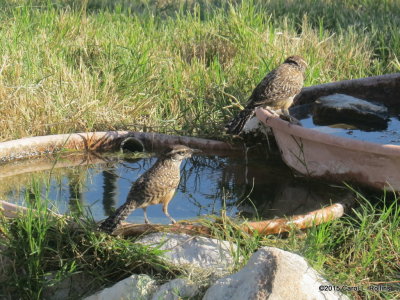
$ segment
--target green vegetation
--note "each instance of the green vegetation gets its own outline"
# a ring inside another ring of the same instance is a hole
[[[334,285],[343,286],[358,287],[362,291],[346,293],[356,299],[394,299],[400,296],[399,276],[400,272],[400,233],[398,229],[400,224],[400,213],[399,198],[387,197],[393,200],[386,200],[386,195],[373,205],[361,194],[357,194],[356,199],[360,205],[347,216],[329,223],[314,227],[307,231],[303,239],[295,236],[289,237],[287,241],[276,239],[276,246],[292,251],[300,253],[305,256],[312,266],[324,274]],[[392,292],[370,290],[369,288],[380,285],[391,288]]]
[[[293,230],[289,233],[278,236],[274,235],[265,237],[256,235],[252,236],[243,233],[233,221],[227,218],[219,226],[212,225],[216,237],[235,243],[240,246],[235,254],[237,259],[235,269],[240,269],[257,249],[263,246],[276,247],[299,254],[305,257],[309,263],[334,285],[359,288],[355,291],[342,291],[355,299],[397,299],[400,295],[400,233],[399,229],[400,221],[400,213],[399,196],[385,193],[381,199],[376,199],[373,204],[361,194],[354,190],[354,197],[358,206],[350,210],[346,216],[301,232]],[[391,290],[377,290],[380,286]],[[246,259],[239,260],[240,256]]]
[[[206,0],[201,1],[157,0],[27,1],[0,0],[0,141],[35,135],[118,129],[146,130],[223,138],[222,127],[238,110],[264,75],[290,54],[301,54],[309,63],[305,85],[397,72],[400,68],[400,3],[394,0],[338,0],[234,1]],[[16,298],[39,299],[44,289],[74,274],[84,273],[94,278],[90,289],[115,281],[133,272],[146,272],[167,278],[181,273],[159,260],[160,251],[146,248],[127,241],[94,232],[91,220],[79,221],[79,228],[72,228],[68,218],[53,217],[46,208],[46,201],[37,197],[31,206],[40,213],[29,210],[26,216],[12,221],[0,220],[0,229],[3,254],[12,259],[12,270],[0,286]],[[303,235],[293,232],[286,237],[251,237],[235,230],[235,225],[227,225],[215,232],[216,236],[226,238],[240,245],[237,255],[248,257],[261,245],[276,246],[302,254],[335,285],[362,286],[364,291],[347,293],[357,298],[397,298],[400,292],[383,292],[367,290],[368,285],[383,283],[399,288],[400,260],[400,209],[397,196],[389,202],[385,197],[373,204],[357,194],[360,206],[347,217],[307,230]]]
[[[76,281],[80,281],[84,284],[86,293],[92,292],[100,287],[120,280],[134,273],[140,274],[145,273],[162,280],[175,277],[184,271],[168,265],[160,256],[163,251],[138,244],[131,239],[116,238],[96,231],[96,223],[91,219],[80,215],[64,216],[59,216],[48,210],[49,200],[41,198],[42,185],[34,182],[33,189],[27,195],[28,210],[23,216],[10,221],[3,218],[0,221],[0,245],[2,261],[11,261],[0,267],[0,298],[11,299],[41,299],[51,292],[51,287],[55,286],[69,278]]]
[[[306,58],[310,65],[305,86],[327,82],[399,71],[400,39],[400,5],[398,1],[346,0],[228,1],[213,0],[193,1],[168,0],[126,1],[122,0],[62,1],[24,1],[2,0],[0,4],[0,99],[2,106],[0,113],[0,140],[19,138],[24,136],[96,130],[124,129],[151,130],[214,137],[222,137],[222,126],[237,110],[239,102],[243,104],[262,77],[290,54],[299,54]]]
[[[111,236],[95,231],[96,225],[92,219],[81,214],[82,210],[76,209],[71,216],[58,216],[49,210],[49,200],[41,197],[43,185],[33,181],[25,198],[29,208],[24,216],[10,221],[3,218],[0,221],[0,261],[8,260],[13,263],[0,266],[0,296],[12,298],[39,299],[47,295],[63,282],[71,278],[88,282],[86,294],[115,282],[134,273],[144,273],[162,281],[178,276],[185,276],[197,282],[205,289],[209,283],[209,274],[195,274],[170,266],[160,258],[162,251],[135,244],[133,238],[125,239]],[[238,250],[232,250],[236,262],[233,271],[240,269],[257,249],[264,246],[273,246],[303,255],[309,263],[333,284],[337,286],[358,287],[357,291],[345,292],[356,299],[394,299],[400,295],[399,275],[400,271],[400,209],[398,196],[391,193],[386,194],[372,203],[355,190],[354,197],[359,204],[343,218],[302,231],[293,230],[288,234],[265,236],[247,234],[240,230],[237,224],[238,220],[233,220],[222,215],[215,224],[212,220],[202,220],[203,224],[212,228],[212,236],[239,245]],[[392,291],[369,289],[378,286],[393,289]]]

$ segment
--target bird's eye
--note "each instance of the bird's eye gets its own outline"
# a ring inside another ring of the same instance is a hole
[[[183,151],[179,151],[178,154],[180,155],[184,155],[184,152]]]

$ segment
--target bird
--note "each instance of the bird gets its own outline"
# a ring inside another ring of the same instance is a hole
[[[99,225],[99,230],[110,234],[137,208],[142,208],[144,212],[144,217],[146,225],[150,223],[147,217],[146,207],[150,205],[162,204],[162,208],[165,215],[170,219],[173,224],[177,222],[172,218],[168,212],[168,204],[172,199],[179,184],[180,180],[180,166],[183,160],[192,156],[192,154],[200,151],[196,149],[192,149],[183,145],[173,145],[166,150],[150,169],[141,175],[133,184],[129,192],[125,203]]]
[[[254,114],[255,108],[259,107],[270,108],[275,111],[280,115],[289,118],[289,120],[296,120],[290,116],[288,110],[292,103],[294,98],[302,89],[304,81],[304,74],[307,67],[307,63],[301,56],[296,55],[287,57],[283,63],[266,75],[253,91],[244,109],[232,120],[225,127],[227,134],[239,135],[242,131],[246,123]]]

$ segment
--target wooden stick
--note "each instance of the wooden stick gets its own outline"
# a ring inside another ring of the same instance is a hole
[[[288,232],[292,229],[304,229],[334,220],[344,215],[345,207],[342,203],[337,203],[303,215],[298,215],[288,218],[283,218],[253,222],[249,222],[237,225],[239,229],[252,235],[256,233],[261,235],[280,234],[278,233]],[[135,236],[155,232],[168,232],[192,234],[204,235],[211,236],[211,229],[207,226],[196,224],[188,224],[178,223],[170,225],[152,224],[133,224],[125,223],[113,233],[114,235],[131,236]]]
[[[238,225],[239,230],[252,234],[256,233],[261,235],[280,234],[278,233],[288,232],[292,229],[304,229],[324,223],[341,217],[344,213],[345,207],[340,202],[327,207],[319,209],[303,215],[298,215],[288,218],[283,218],[254,222],[249,222]],[[142,235],[154,232],[163,232],[182,233],[194,235],[202,235],[211,236],[211,228],[200,224],[182,223],[178,223],[170,225],[156,224],[135,224],[125,223],[112,234],[114,235],[121,235],[125,237]],[[0,200],[0,213],[9,218],[16,218],[27,211],[26,207],[21,206]],[[55,214],[58,217],[63,215]]]

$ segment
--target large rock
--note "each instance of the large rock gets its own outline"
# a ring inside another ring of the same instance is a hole
[[[388,109],[383,105],[379,103],[374,103],[370,102],[344,94],[335,94],[331,95],[325,96],[316,99],[313,110],[313,120],[316,125],[330,125],[342,123],[353,125],[360,129],[369,130],[383,130],[387,128],[389,115],[388,114]]]
[[[277,266],[275,257],[268,251],[259,250],[258,252],[251,257],[247,265],[240,271],[232,275],[220,279],[212,286],[208,290],[202,300],[210,300],[217,299],[221,300],[250,299],[266,299],[272,294],[272,285]]]
[[[102,290],[97,293],[86,298],[83,300],[122,300],[149,299],[151,294],[154,292],[157,286],[155,281],[146,275],[133,275],[125,279],[108,288]]]
[[[231,272],[234,262],[234,260],[231,253],[237,250],[237,246],[226,241],[202,237],[197,237],[184,234],[162,233],[154,233],[145,236],[137,242],[147,245],[153,245],[162,250],[167,250],[164,255],[166,259],[174,265],[205,269],[209,272],[219,276]]]
[[[263,299],[290,299],[303,300],[314,299],[318,300],[335,299],[348,299],[348,297],[338,292],[328,291],[320,291],[320,286],[330,286],[330,284],[308,265],[306,261],[300,256],[280,249],[268,247],[264,247],[257,251],[250,259],[246,266],[238,272],[232,275],[220,279],[212,286],[207,291],[203,300],[212,300],[217,299],[222,300]]]
[[[177,266],[186,268],[193,272],[198,276],[212,276],[212,278],[224,276],[232,270],[234,260],[230,252],[237,250],[237,246],[226,241],[222,241],[203,237],[196,237],[183,234],[161,233],[155,233],[144,236],[136,242],[155,247],[161,250],[166,250],[164,256],[167,261]],[[126,279],[87,298],[85,300],[148,299],[157,300],[172,300],[184,298],[194,298],[199,292],[199,287],[193,283],[186,279],[176,279],[157,287],[156,282],[146,275],[132,275]]]

